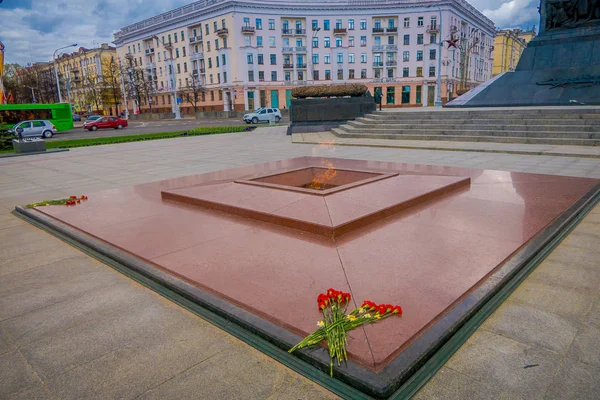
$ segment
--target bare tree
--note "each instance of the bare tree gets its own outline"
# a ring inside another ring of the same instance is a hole
[[[206,91],[198,74],[192,73],[188,81],[188,85],[183,90],[183,96],[186,102],[193,104],[194,112],[198,112],[198,104],[200,101],[201,94]]]
[[[102,61],[102,69],[103,73],[102,75],[103,97],[105,104],[115,104],[116,112],[118,115],[120,100],[122,95],[121,90],[121,75],[122,71],[113,56],[109,59],[105,57]]]

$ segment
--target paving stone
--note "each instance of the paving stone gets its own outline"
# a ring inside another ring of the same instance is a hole
[[[600,329],[600,300],[599,298],[594,307],[590,312],[586,321],[585,322],[587,326],[591,326]]]
[[[7,397],[40,384],[39,378],[35,374],[33,370],[19,351],[15,350],[0,356],[0,371],[2,371],[2,375],[0,381],[0,397]]]
[[[235,345],[234,340],[225,338],[219,329],[189,317],[182,311],[173,309],[169,312],[185,317],[172,324],[163,326],[162,329],[155,325],[148,329],[139,330],[133,340],[119,348],[61,374],[48,378],[48,388],[60,399],[106,398],[121,399],[134,398],[155,386],[172,378],[192,367]],[[199,396],[199,390],[195,397]]]
[[[575,338],[568,353],[568,357],[583,363],[600,367],[600,328],[592,326],[584,326]]]
[[[573,247],[569,247],[562,242],[546,259],[546,261],[556,262],[565,265],[576,265],[591,269],[600,270],[600,264],[598,261],[598,254],[592,251],[588,251]]]
[[[0,230],[2,230],[13,227],[26,225],[27,223],[20,219],[19,218],[7,213],[8,214],[0,214]]]
[[[202,399],[266,399],[273,395],[282,394],[293,385],[299,388],[305,387],[297,383],[306,380],[279,364],[274,362],[254,349],[245,346],[230,349],[205,360],[172,379],[157,386],[140,397],[140,399],[195,398],[202,392]],[[310,399],[327,399],[336,398],[331,393],[314,385],[308,394]],[[223,375],[236,377],[236,379],[222,380]],[[291,398],[295,399],[297,395],[293,394]]]
[[[546,260],[534,270],[534,272],[527,278],[530,280],[545,283],[549,285],[559,285],[588,292],[588,293],[595,294],[600,286],[600,267],[583,267],[574,263],[559,262],[550,260]],[[597,257],[596,262],[600,262],[600,255],[596,254]]]
[[[552,384],[546,393],[544,399],[549,400],[563,400],[567,399],[588,400],[594,400],[598,399],[600,390],[600,368],[597,366],[593,366],[575,361],[576,360],[566,359],[559,369]]]
[[[579,248],[583,250],[587,250],[598,253],[600,252],[600,247],[597,246],[600,241],[600,234],[594,234],[582,233],[581,231],[575,230],[564,239],[563,243],[567,246]]]
[[[47,389],[45,389],[42,383],[38,381],[38,384],[29,388],[23,390],[17,393],[8,396],[8,400],[37,400],[56,399]]]
[[[415,400],[455,400],[473,399],[484,400],[498,400],[521,399],[518,395],[504,392],[498,388],[491,387],[468,376],[447,367],[442,367],[434,376],[412,399]]]
[[[75,297],[81,296],[92,290],[102,287],[107,287],[117,282],[120,277],[116,272],[109,272],[109,268],[83,255],[80,257],[63,260],[21,272],[4,276],[0,281],[0,321],[10,318]]]
[[[596,299],[595,295],[584,293],[579,290],[556,285],[551,285],[535,281],[525,280],[510,296],[510,301],[526,305],[550,313],[554,313],[572,321],[579,322],[583,322],[595,303]]]
[[[62,245],[60,242],[53,245],[37,250],[35,246],[31,246],[32,253],[18,254],[9,259],[0,259],[0,276],[3,276],[19,272],[21,272],[59,261],[77,257],[81,257],[81,252],[73,247],[66,245]],[[61,244],[60,247],[56,244]]]
[[[492,387],[496,387],[527,398],[534,398],[545,392],[550,383],[559,364],[560,357],[554,352],[522,343],[499,335],[484,331],[478,330],[448,362],[446,366],[479,381],[485,382]]]
[[[561,354],[566,354],[577,332],[580,325],[564,318],[559,315],[509,301],[507,301],[486,320],[481,328],[494,333],[513,339],[517,341],[551,350]]]

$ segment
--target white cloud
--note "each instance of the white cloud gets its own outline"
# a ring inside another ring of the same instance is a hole
[[[538,27],[540,18],[537,8],[539,4],[539,0],[514,0],[510,1],[502,0],[474,0],[470,2],[495,23],[498,28],[514,28],[519,27],[524,29],[529,28],[534,25]]]

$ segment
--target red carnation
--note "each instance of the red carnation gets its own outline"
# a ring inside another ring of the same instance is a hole
[[[78,199],[77,202],[78,203],[82,202]]]
[[[70,196],[70,199],[75,199],[78,197],[74,196]]]
[[[397,314],[402,315],[402,308],[399,306],[394,306],[394,308],[393,313]]]

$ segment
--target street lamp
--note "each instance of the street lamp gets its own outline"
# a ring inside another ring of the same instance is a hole
[[[32,99],[32,103],[35,104],[36,102],[36,100],[34,90],[35,88],[34,87],[26,86],[25,87],[30,89],[31,91]]]
[[[171,69],[171,74],[172,78],[171,80],[173,91],[173,108],[175,115],[175,119],[181,119],[179,105],[177,101],[176,73],[174,66],[173,59],[173,47],[170,42],[162,45],[169,51],[169,58]]]
[[[436,7],[438,11],[439,15],[439,23],[438,27],[439,31],[439,51],[437,55],[437,63],[436,86],[436,96],[434,102],[434,107],[441,107],[443,104],[441,98],[441,62],[443,47],[444,39],[443,41],[442,18],[441,6],[435,6],[431,5],[427,7]]]
[[[71,47],[75,47],[77,46],[76,42],[75,44],[73,44],[56,49],[53,54],[54,70],[57,88],[58,97],[59,103],[62,103],[62,101],[59,83],[57,71],[56,60],[56,53],[60,50],[65,49]]]

